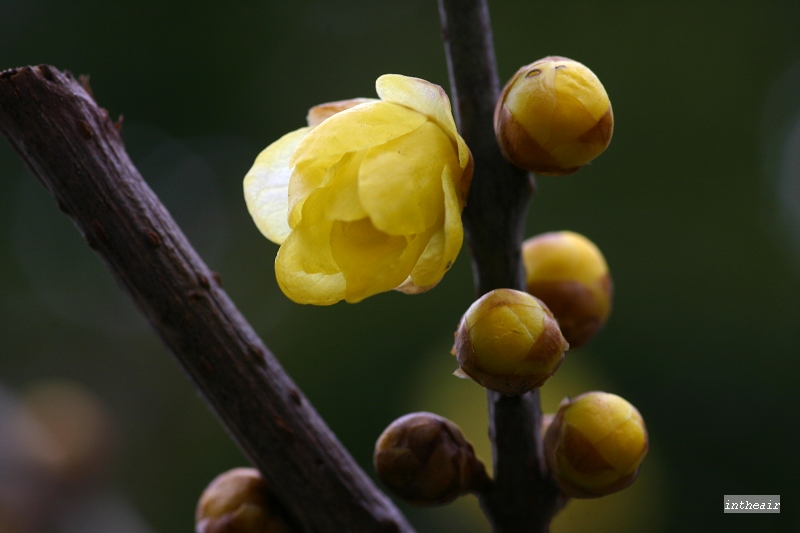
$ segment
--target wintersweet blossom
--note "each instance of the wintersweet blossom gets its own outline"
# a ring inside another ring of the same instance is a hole
[[[408,293],[422,292],[435,286],[454,262],[463,242],[461,216],[472,175],[472,157],[463,139],[458,135],[447,95],[441,87],[423,80],[399,75],[384,75],[377,79],[376,89],[380,99],[356,99],[319,105],[308,112],[308,125],[285,135],[261,152],[243,182],[248,209],[261,233],[280,246],[275,263],[276,278],[283,292],[295,302],[328,306],[342,300],[353,303],[375,294],[395,289]]]

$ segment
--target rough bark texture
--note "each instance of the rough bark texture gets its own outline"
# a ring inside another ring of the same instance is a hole
[[[475,285],[478,296],[498,288],[524,289],[524,270],[521,260],[521,246],[528,207],[534,188],[533,177],[505,161],[495,138],[493,120],[494,107],[500,91],[487,0],[438,0],[456,118],[461,134],[472,151],[475,162],[475,172],[463,220],[472,258]],[[558,491],[546,468],[540,435],[541,413],[538,390],[518,397],[510,397],[487,390],[494,465],[494,483],[480,495],[481,503],[497,533],[528,532],[547,532],[551,519],[560,504]]]
[[[117,126],[72,76],[45,65],[5,71],[0,74],[0,129],[23,160],[54,197],[60,209],[68,215],[140,309],[246,455],[257,466],[296,525],[309,532],[412,532],[404,517],[359,468],[223,291],[218,275],[208,269],[130,161]]]

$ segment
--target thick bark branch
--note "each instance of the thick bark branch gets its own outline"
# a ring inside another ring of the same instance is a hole
[[[260,469],[282,505],[298,525],[308,532],[412,532],[404,517],[359,468],[223,291],[218,275],[208,269],[130,161],[117,128],[75,79],[48,66],[5,71],[0,76],[0,129],[31,170],[55,198],[60,209],[68,215],[140,309],[246,455]]]
[[[475,161],[475,172],[463,219],[472,259],[476,290],[479,296],[496,288],[524,289],[524,274],[520,250],[528,207],[534,188],[533,177],[505,161],[496,142],[493,125],[493,112],[500,88],[495,59],[490,21],[486,0],[438,0],[456,118],[462,135],[472,151]],[[559,504],[558,491],[546,468],[542,452],[540,404],[538,390],[519,397],[509,397],[487,390],[494,461],[494,484],[480,495],[482,505],[496,532],[546,532]]]

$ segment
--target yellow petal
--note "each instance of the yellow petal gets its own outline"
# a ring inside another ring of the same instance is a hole
[[[607,393],[601,393],[591,394],[587,393],[575,399],[565,413],[564,421],[579,428],[589,441],[594,444],[604,439],[623,423],[631,418],[633,406],[619,396]]]
[[[378,101],[374,101],[355,106],[335,114],[316,127],[299,144],[291,157],[290,164],[293,168],[289,186],[289,225],[292,229],[299,222],[303,203],[310,193],[320,187],[327,185],[334,175],[332,168],[349,152],[355,152],[379,145],[414,130],[427,120],[425,116],[399,105]]]
[[[394,289],[408,276],[430,237],[430,233],[408,238],[388,235],[376,229],[367,218],[356,222],[334,222],[330,240],[332,253],[346,280],[346,301],[355,303],[369,296]]]
[[[359,168],[365,157],[366,151],[346,154],[335,167],[334,174],[329,183],[330,189],[329,198],[325,213],[326,218],[330,220],[355,221],[365,218],[369,215],[360,202],[358,194],[358,180]]]
[[[531,138],[540,145],[544,145],[549,141],[551,134],[551,121],[558,103],[555,88],[555,81],[556,71],[552,61],[543,61],[528,69],[520,70],[517,75],[518,79],[513,83],[506,97],[506,105],[509,111],[522,126]]]
[[[445,167],[442,173],[441,181],[444,192],[445,209],[443,226],[439,227],[432,237],[414,269],[411,273],[412,283],[418,287],[433,286],[438,283],[454,262],[461,248],[463,240],[463,231],[458,200],[451,176],[452,172],[450,167]]]
[[[347,153],[298,163],[292,170],[288,188],[288,225],[293,229],[299,222],[301,217],[303,204],[309,195],[321,187],[328,185],[335,173],[335,167]]]
[[[574,141],[584,133],[596,125],[598,121],[593,118],[581,101],[569,94],[556,91],[557,105],[552,116],[551,129],[551,135],[547,142],[543,144],[544,148],[551,150],[565,142]]]
[[[643,444],[646,440],[645,431],[642,424],[632,417],[625,421],[610,434],[595,444],[601,454],[619,473],[627,474],[638,468],[644,458],[642,454]]]
[[[402,105],[415,110],[429,117],[439,124],[457,144],[459,164],[462,169],[466,167],[469,157],[469,152],[466,144],[458,133],[453,117],[449,98],[443,89],[437,85],[418,78],[392,74],[380,76],[376,82],[376,91],[382,100]]]
[[[498,306],[490,310],[469,328],[470,336],[475,353],[492,355],[481,358],[481,368],[484,372],[496,375],[510,374],[523,375],[529,368],[525,356],[529,351],[535,340],[517,314],[507,306]]]
[[[606,90],[596,75],[588,68],[577,62],[570,60],[566,61],[556,61],[555,65],[560,68],[556,69],[555,88],[558,93],[570,94],[579,100],[596,122],[606,113],[610,104]]]
[[[306,119],[309,127],[314,127],[319,125],[325,120],[338,113],[364,103],[377,101],[374,99],[360,98],[346,100],[326,103],[315,106],[310,109],[307,115]]]
[[[288,189],[291,173],[289,162],[292,153],[303,138],[310,132],[312,128],[301,128],[285,135],[262,151],[257,158],[253,166],[244,178],[244,193],[247,207],[258,229],[271,241],[280,244],[285,240],[291,231],[288,222]]]
[[[345,298],[345,279],[332,256],[330,241],[333,222],[324,219],[325,204],[328,198],[328,188],[322,188],[309,195],[303,207],[303,217],[280,248],[275,263],[276,278],[281,289],[287,297],[299,304],[331,305]]]
[[[421,233],[435,224],[443,210],[443,196],[441,180],[442,166],[458,166],[448,137],[438,125],[428,121],[409,134],[368,150],[359,172],[359,196],[361,203],[377,229],[391,235],[405,235]]]
[[[427,119],[424,115],[402,106],[386,102],[377,101],[359,105],[333,115],[318,126],[298,145],[290,161],[290,165],[298,165],[302,162],[328,161],[332,158],[338,160],[344,153],[357,151],[383,144],[418,128]]]

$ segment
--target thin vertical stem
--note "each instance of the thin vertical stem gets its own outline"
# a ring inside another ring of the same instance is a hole
[[[472,258],[475,285],[479,296],[496,288],[509,288],[522,289],[524,285],[524,273],[521,262],[520,249],[529,202],[534,188],[533,178],[524,171],[509,164],[503,157],[495,138],[493,126],[493,112],[500,90],[487,3],[483,0],[439,0],[443,36],[454,103],[455,117],[462,135],[472,151],[475,161],[475,172],[463,219]]]
[[[478,296],[497,288],[524,289],[524,273],[520,252],[528,206],[535,187],[532,176],[508,163],[503,157],[495,139],[493,124],[494,107],[500,91],[487,0],[438,0],[456,119],[461,133],[472,151],[475,161],[475,172],[463,219],[471,254],[476,289]],[[480,496],[481,504],[497,533],[546,532],[560,502],[559,493],[546,468],[543,456],[541,433],[541,411],[538,390],[515,398],[487,390],[494,465],[494,481]]]

